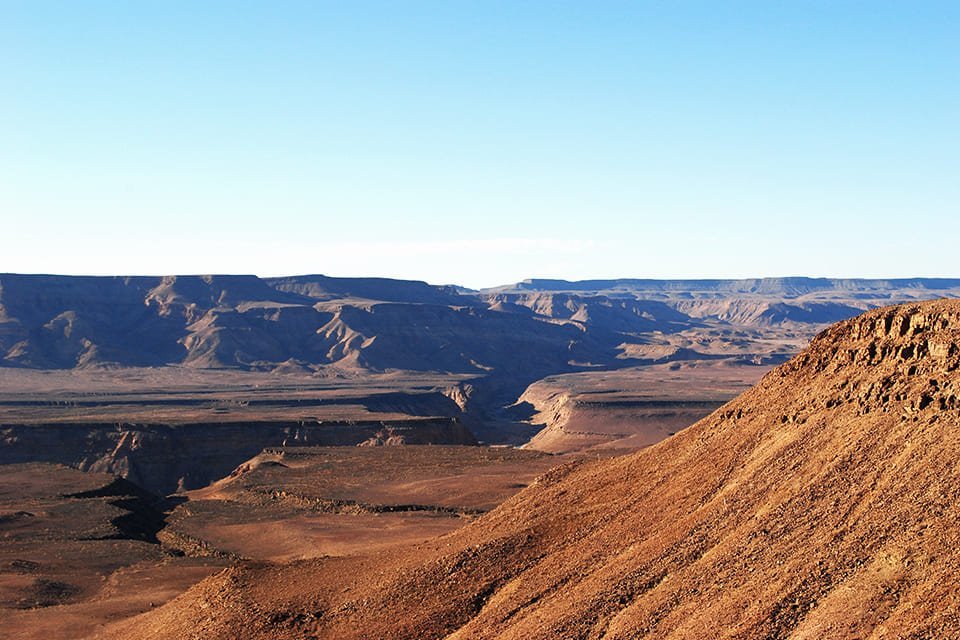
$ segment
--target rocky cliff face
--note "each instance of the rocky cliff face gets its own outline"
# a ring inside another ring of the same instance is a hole
[[[373,279],[341,279],[318,276],[264,280],[249,276],[79,277],[0,274],[0,366],[48,369],[66,369],[99,366],[147,366],[184,365],[200,368],[235,368],[265,370],[295,367],[308,371],[331,365],[350,370],[379,371],[394,369],[472,373],[503,372],[519,368],[529,377],[570,368],[570,360],[613,360],[616,341],[598,338],[576,326],[561,326],[535,314],[491,312],[479,298],[423,283]],[[515,355],[522,351],[522,366]]]
[[[85,470],[110,473],[122,476],[149,490],[162,494],[201,487],[230,473],[237,465],[270,446],[311,445],[446,444],[475,445],[477,440],[456,418],[409,418],[404,420],[314,421],[273,421],[182,424],[177,425],[88,423],[56,424],[23,424],[0,427],[0,464],[24,462],[54,462]]]
[[[667,400],[643,398],[590,396],[541,381],[530,386],[520,398],[519,403],[528,403],[536,412],[530,419],[531,424],[543,427],[522,448],[554,453],[562,453],[595,448],[618,448],[631,449],[654,444],[672,435],[707,415],[725,402],[712,399],[677,399]]]
[[[99,366],[143,366],[184,365],[201,368],[272,369],[298,367],[308,371],[331,365],[362,371],[396,369],[524,376],[528,380],[589,365],[619,366],[636,356],[638,346],[664,343],[665,337],[690,331],[723,349],[730,338],[752,341],[756,351],[785,331],[809,337],[824,325],[891,301],[960,294],[960,281],[920,279],[897,281],[832,281],[797,278],[738,281],[531,281],[487,292],[459,293],[453,288],[390,279],[311,276],[263,279],[245,276],[84,277],[0,274],[0,366],[65,369]],[[687,335],[674,347],[695,347]],[[773,335],[754,335],[774,328]]]
[[[960,636],[960,607],[954,589],[960,574],[960,475],[956,472],[960,451],[960,302],[940,301],[878,309],[823,331],[803,353],[767,375],[757,386],[679,434],[631,456],[558,468],[469,527],[405,552],[365,559],[266,569],[240,567],[209,580],[131,626],[112,629],[113,637],[174,637],[201,627],[209,637],[441,638],[745,638],[951,638]]]

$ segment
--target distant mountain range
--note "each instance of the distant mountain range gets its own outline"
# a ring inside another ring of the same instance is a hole
[[[854,292],[876,295],[885,293],[898,294],[911,290],[954,291],[960,289],[960,279],[942,278],[864,279],[815,278],[803,277],[782,277],[777,278],[729,279],[621,279],[571,281],[552,279],[530,279],[495,289],[513,291],[622,292],[632,294],[675,294],[679,292],[694,294],[755,294],[787,297],[795,297],[812,294]]]
[[[267,278],[248,275],[103,277],[1,274],[0,279],[0,366],[63,369],[110,366],[166,366],[312,371],[327,367],[373,372],[395,369],[486,374],[492,372],[535,377],[561,371],[702,357],[732,357],[755,361],[778,361],[797,351],[791,340],[810,337],[823,326],[873,307],[911,300],[960,296],[960,279],[921,278],[881,280],[785,278],[738,280],[596,280],[575,282],[537,279],[481,291],[384,278],[336,278],[319,275]]]

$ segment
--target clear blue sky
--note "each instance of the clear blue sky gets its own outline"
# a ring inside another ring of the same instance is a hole
[[[526,278],[960,275],[960,3],[914,1],[670,2],[384,2],[0,1],[0,230],[0,271],[72,273],[219,273],[377,275],[486,286]]]

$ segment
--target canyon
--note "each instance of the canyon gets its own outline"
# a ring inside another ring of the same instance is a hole
[[[238,565],[210,577],[150,614],[106,628],[99,637],[317,638],[821,638],[953,637],[960,617],[953,591],[957,569],[957,504],[960,488],[955,472],[960,411],[960,302],[939,301],[878,309],[826,329],[800,354],[767,374],[755,387],[678,434],[634,453],[605,460],[575,460],[551,470],[493,510],[449,534],[401,549],[282,565]]]
[[[656,637],[716,637],[708,619],[695,616],[700,632],[640,603],[671,572],[692,571],[705,548],[741,534],[719,520],[716,496],[763,521],[767,531],[786,531],[770,498],[740,496],[747,486],[771,487],[768,476],[748,475],[732,462],[758,456],[780,469],[781,436],[768,443],[769,429],[829,424],[853,400],[833,398],[828,376],[842,374],[867,422],[904,402],[901,420],[924,419],[934,409],[950,416],[955,303],[922,299],[960,297],[960,279],[834,280],[830,279],[527,281],[483,291],[385,279],[228,276],[84,277],[2,275],[0,279],[0,513],[0,619],[14,621],[17,638],[181,637],[196,625],[196,637],[593,637],[651,633]],[[798,596],[779,613],[748,606],[752,619],[721,611],[735,637],[787,637],[817,601]],[[679,612],[700,588],[684,587],[667,598]],[[929,369],[937,385],[920,393],[912,385]],[[791,582],[773,569],[763,569],[772,586]],[[567,606],[587,613],[579,623],[559,613]],[[791,480],[781,491],[814,491]],[[621,564],[630,585],[612,577]],[[387,621],[374,610],[401,612]],[[625,539],[635,556],[615,549]]]
[[[472,443],[522,445],[556,453],[600,446],[628,448],[651,444],[702,417],[798,351],[827,324],[876,306],[932,297],[960,295],[960,279],[836,280],[832,279],[527,281],[483,291],[380,278],[214,276],[98,277],[0,274],[0,463],[44,461],[121,474],[158,493],[197,488],[217,479],[265,447],[298,443],[327,444]]]

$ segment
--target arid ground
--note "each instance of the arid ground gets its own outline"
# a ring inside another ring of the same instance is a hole
[[[947,303],[879,312],[821,335],[806,356],[789,360],[832,322],[889,302],[960,293],[955,281],[609,281],[582,283],[531,281],[482,293],[374,279],[203,277],[149,279],[0,276],[0,517],[0,619],[10,637],[444,637],[720,637],[711,618],[690,613],[711,593],[710,607],[731,637],[816,637],[804,621],[828,593],[837,611],[852,606],[851,638],[880,631],[880,619],[898,609],[900,596],[879,596],[886,607],[873,624],[839,588],[855,588],[879,552],[863,538],[817,572],[788,546],[768,552],[799,574],[783,575],[760,550],[753,570],[742,560],[755,542],[816,530],[814,519],[782,520],[798,499],[818,514],[820,493],[846,505],[837,490],[801,477],[768,495],[774,480],[835,459],[811,447],[822,437],[867,445],[868,436],[812,432],[802,441],[775,430],[833,423],[848,389],[860,389],[864,419],[836,418],[851,428],[889,414],[893,402],[912,423],[936,407],[949,412],[954,308]],[[759,571],[769,590],[759,594],[743,572]],[[823,608],[821,624],[836,631],[839,613]],[[864,462],[848,451],[847,466]],[[917,376],[930,370],[921,392]]]
[[[768,374],[758,385],[696,424],[654,446],[608,460],[580,460],[556,467],[490,512],[451,533],[410,546],[336,558],[319,558],[284,564],[241,564],[219,573],[144,616],[105,627],[102,637],[361,638],[953,638],[960,627],[960,609],[955,592],[958,540],[957,423],[960,410],[960,305],[952,300],[881,309],[832,327],[796,358]]]

